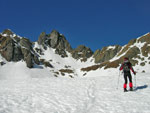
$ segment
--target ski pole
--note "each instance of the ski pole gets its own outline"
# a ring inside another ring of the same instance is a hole
[[[117,85],[117,91],[118,89],[119,82],[120,74],[120,70],[119,73]]]
[[[136,87],[136,75],[134,75],[135,83],[135,89]]]

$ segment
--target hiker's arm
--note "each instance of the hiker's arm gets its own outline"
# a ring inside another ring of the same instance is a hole
[[[123,63],[119,69],[121,71],[123,68]]]
[[[135,76],[136,73],[133,68],[131,64],[130,69],[134,74]]]

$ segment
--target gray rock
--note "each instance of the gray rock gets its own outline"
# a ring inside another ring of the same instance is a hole
[[[60,35],[57,47],[58,49],[62,49],[67,51],[70,52],[72,51],[72,47],[71,46],[64,36],[65,35]]]
[[[145,66],[145,62],[141,62],[140,64],[141,66]]]
[[[47,67],[53,68],[53,66],[48,62],[44,62],[44,66]]]
[[[32,48],[32,44],[29,39],[23,38],[20,40],[20,44],[22,48],[27,48],[25,49],[31,50]]]
[[[76,59],[84,59],[84,61],[88,60],[86,59],[92,56],[93,54],[92,50],[89,48],[83,45],[81,45],[79,46],[70,53],[72,53],[72,57]]]
[[[2,33],[2,34],[13,35],[14,33],[9,29],[5,29]]]
[[[93,56],[95,59],[95,63],[97,63],[101,62],[101,56],[100,58],[101,50],[100,51],[99,49],[95,51]]]
[[[41,44],[46,51],[47,47],[51,47],[55,49],[56,49],[55,52],[57,54],[61,55],[63,57],[67,57],[66,51],[70,52],[72,51],[72,47],[71,46],[64,36],[64,35],[61,34],[57,31],[55,30],[51,30],[53,31],[49,34],[44,33],[46,32],[42,32],[39,37],[38,42],[38,43],[40,46]]]
[[[50,45],[53,49],[54,48],[58,45],[59,35],[60,35],[58,31],[54,30],[53,30],[50,35],[50,40],[51,38]]]
[[[39,37],[38,40],[38,44],[41,45],[45,42],[46,34],[45,32],[42,32]]]
[[[68,57],[65,50],[63,49],[57,49],[56,48],[55,53],[60,55],[60,56],[64,58],[64,57]]]
[[[44,54],[41,49],[37,48],[35,48],[35,51],[41,55],[45,55]]]
[[[39,66],[39,60],[32,47],[32,43],[27,39],[23,38],[20,40],[21,50],[24,57],[25,62],[26,60],[27,67],[32,68],[34,63],[38,64]]]
[[[34,61],[38,66],[40,63],[40,62],[37,56],[35,54],[34,57]]]
[[[27,67],[32,68],[34,63],[39,64],[39,61],[37,56],[32,47],[32,43],[28,40],[30,39],[22,38],[20,39],[17,35],[14,37],[10,36],[12,35],[12,32],[8,30],[6,30],[2,33],[7,34],[7,36],[4,36],[0,35],[0,54],[8,61],[14,61],[16,62],[21,60],[24,59],[25,63],[26,61]]]
[[[25,59],[27,67],[29,68],[33,68],[33,64],[32,57],[33,57],[31,53],[29,53],[26,57]]]
[[[96,50],[93,56],[95,59],[95,63],[101,63],[107,61],[111,59],[121,50],[121,46],[117,45],[116,46],[115,44],[114,49],[108,49],[108,47],[105,47],[101,50]]]
[[[14,41],[9,37],[5,37],[1,38],[1,44],[0,49],[1,51],[0,52],[3,57],[8,61],[12,61],[13,59],[13,55],[14,47],[13,49],[14,45]]]
[[[50,47],[59,49],[63,49],[68,51],[72,50],[72,49],[69,43],[64,36],[65,35],[60,34],[58,31],[54,30],[53,30],[49,36],[50,36],[50,45],[49,43]]]
[[[31,52],[32,51],[25,48],[21,48],[21,50],[24,56],[24,59],[27,65],[27,67],[32,68],[34,63],[38,64],[39,66],[39,61],[37,56],[32,54]]]
[[[138,42],[142,42],[140,43],[146,42],[150,43],[150,33],[147,33],[147,34],[143,36],[138,39]]]
[[[130,49],[128,51],[124,56],[130,58],[130,59],[135,58],[136,58],[139,53],[140,55],[140,49],[137,47],[135,46]]]
[[[13,54],[13,61],[21,61],[19,60],[23,59],[23,55],[21,51],[21,48],[20,47],[16,47],[16,46],[12,49],[14,49]]]

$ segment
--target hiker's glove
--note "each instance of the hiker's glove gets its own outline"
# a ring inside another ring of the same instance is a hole
[[[136,72],[134,72],[134,75],[136,75]]]

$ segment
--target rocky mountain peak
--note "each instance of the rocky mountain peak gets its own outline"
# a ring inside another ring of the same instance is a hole
[[[58,45],[60,38],[61,38],[59,32],[55,30],[52,30],[51,34],[50,32],[50,41],[51,39],[50,44],[52,48],[56,48]]]
[[[95,51],[93,56],[95,59],[95,63],[101,63],[107,61],[111,59],[120,51],[122,47],[118,45],[114,45],[114,46],[103,47],[102,50],[99,49]]]
[[[149,65],[150,63],[150,33],[148,33],[136,39],[133,39],[129,41],[129,43],[123,46],[118,46],[120,45],[114,46],[110,46],[102,48],[102,50],[99,49],[95,51],[94,55],[93,56],[95,59],[95,63],[99,63],[99,64],[84,68],[80,69],[83,71],[89,71],[98,69],[104,67],[104,69],[113,68],[117,68],[123,61],[124,57],[128,57],[133,66],[137,66],[135,65],[142,66]],[[145,72],[145,71],[146,70],[142,71]]]
[[[53,39],[60,37],[60,33],[56,30],[52,30],[50,34],[50,38]]]
[[[5,29],[2,33],[2,35],[6,34],[4,35],[9,35],[9,36],[14,34],[16,33],[14,33],[9,29]]]
[[[71,52],[72,53],[72,57],[76,59],[82,59],[80,60],[85,61],[88,59],[86,58],[90,58],[93,54],[93,51],[89,48],[83,45],[79,45],[78,47]]]
[[[39,61],[37,56],[35,52],[32,47],[32,44],[29,39],[21,37],[18,37],[16,34],[9,30],[5,30],[0,37],[0,52],[1,56],[5,58],[8,61],[12,61],[16,62],[22,60],[26,61],[27,67],[32,68],[34,64],[35,63],[39,64]]]
[[[65,36],[61,34],[56,30],[51,30],[53,31],[49,34],[47,34],[44,32],[41,33],[38,40],[38,44],[43,46],[45,50],[46,49],[48,48],[46,47],[50,47],[55,49],[55,53],[61,55],[63,57],[67,57],[67,55],[66,51],[70,52],[71,50],[72,52],[72,48],[68,41],[66,40]]]
[[[143,43],[144,42],[150,43],[150,33],[148,33],[144,35],[139,38],[138,41],[139,42]]]
[[[0,55],[8,61],[12,61],[16,62],[22,60],[24,60],[29,68],[31,68],[36,64],[44,64],[44,62],[46,66],[53,67],[50,62],[53,62],[53,59],[48,60],[42,59],[47,51],[45,50],[47,50],[53,54],[59,54],[55,56],[61,55],[59,56],[63,57],[61,58],[68,57],[69,53],[71,54],[73,58],[84,62],[90,62],[90,61],[86,59],[91,58],[92,58],[91,62],[92,62],[94,58],[95,64],[96,65],[89,67],[85,68],[82,70],[87,70],[98,69],[104,67],[104,69],[111,68],[115,68],[119,66],[122,62],[124,57],[129,57],[130,60],[133,65],[145,65],[150,62],[143,60],[146,59],[150,59],[150,33],[148,33],[136,39],[133,39],[129,41],[129,43],[123,46],[118,45],[108,46],[102,48],[97,50],[93,53],[93,52],[90,48],[83,45],[79,45],[77,48],[73,49],[63,34],[61,34],[56,30],[52,30],[49,35],[44,32],[42,32],[39,37],[37,43],[34,44],[28,39],[17,35],[10,30],[6,28],[0,35]],[[71,66],[66,65],[65,67],[69,67],[71,70]],[[55,65],[56,64],[57,60],[54,64]]]

